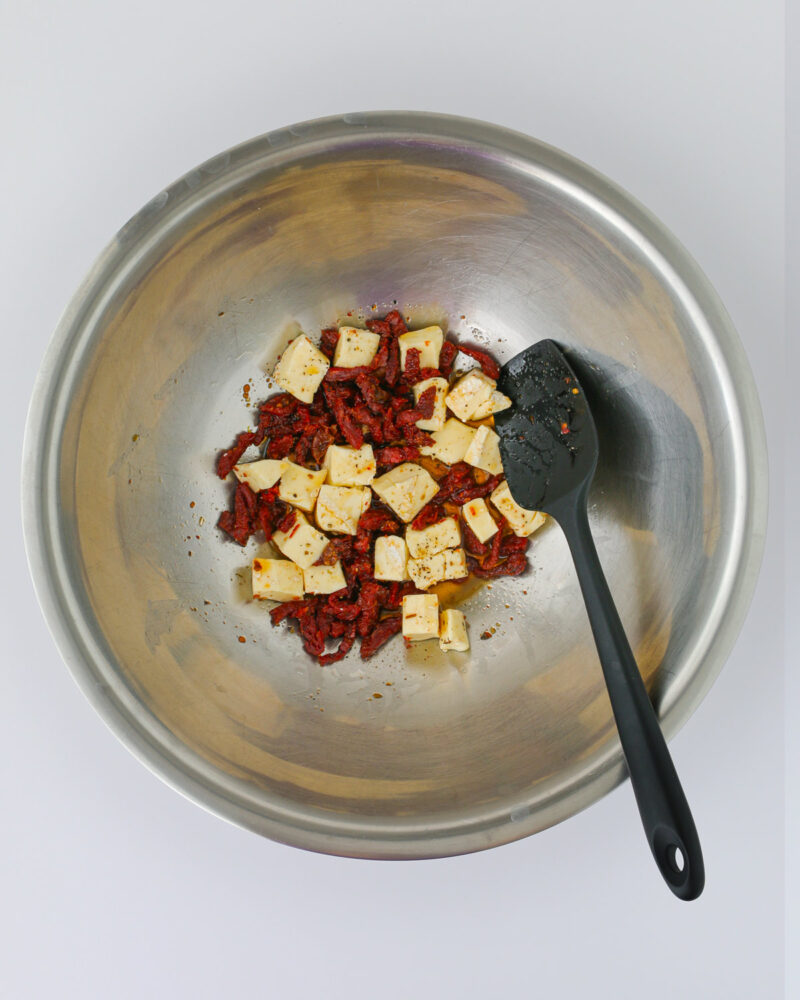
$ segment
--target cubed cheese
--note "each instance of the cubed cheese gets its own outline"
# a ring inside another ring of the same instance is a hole
[[[448,418],[441,429],[431,433],[435,444],[421,447],[420,451],[422,455],[430,456],[451,465],[463,460],[466,453],[477,431],[455,418]]]
[[[508,408],[512,405],[511,399],[497,390],[494,390],[488,400],[477,408],[470,419],[475,420],[483,419],[498,412],[500,412]]]
[[[504,516],[510,527],[517,536],[524,537],[530,535],[545,523],[546,516],[540,512],[527,510],[516,503],[512,496],[508,484],[505,480],[490,494],[490,500],[499,513]]]
[[[466,617],[462,612],[456,609],[444,609],[440,617],[440,649],[444,651],[467,652],[470,647],[467,629]]]
[[[338,560],[333,566],[320,565],[313,565],[303,570],[304,589],[306,593],[315,594],[330,594],[342,589],[347,586],[341,564]]]
[[[423,391],[433,387],[436,391],[433,413],[430,418],[423,418],[416,421],[416,426],[422,430],[433,431],[441,429],[444,425],[446,417],[446,399],[449,383],[445,378],[434,377],[420,382],[414,385],[414,398],[416,403]]]
[[[449,392],[446,399],[446,405],[460,420],[465,421],[472,419],[476,410],[488,402],[496,388],[496,383],[477,368],[462,376]]]
[[[284,351],[274,370],[274,378],[280,387],[305,403],[311,403],[318,388],[330,366],[329,359],[302,333],[290,343]]]
[[[465,522],[477,537],[480,542],[485,542],[498,531],[498,526],[492,517],[486,504],[482,497],[468,502],[462,506],[461,512]]]
[[[287,531],[274,531],[272,541],[281,552],[303,569],[306,569],[318,560],[327,546],[329,539],[312,525],[308,521],[300,511],[295,511],[295,521]]]
[[[269,489],[278,482],[287,464],[285,459],[277,460],[265,459],[248,463],[235,465],[233,470],[238,481],[246,483],[255,492]]]
[[[437,483],[424,468],[414,463],[402,463],[373,481],[372,488],[379,497],[405,522],[410,522],[439,490]]]
[[[407,565],[408,574],[418,589],[425,590],[445,579],[445,558],[443,552],[421,559],[409,559]]]
[[[257,558],[252,561],[252,590],[254,598],[259,599],[281,601],[298,600],[304,596],[303,576],[302,571],[294,562],[287,560]]]
[[[280,479],[279,497],[286,502],[307,512],[313,511],[319,491],[326,478],[327,473],[326,469],[315,471],[307,469],[288,461]]]
[[[374,576],[376,580],[401,582],[408,579],[407,566],[407,560],[408,556],[406,542],[401,536],[389,535],[385,535],[376,537],[374,552]]]
[[[380,340],[380,335],[367,330],[347,326],[339,328],[339,336],[336,346],[333,361],[333,366],[350,368],[369,365],[377,353]]]
[[[450,517],[421,530],[415,530],[409,526],[406,531],[406,542],[410,556],[416,559],[425,558],[451,547],[459,545],[461,540],[458,524],[455,518]]]
[[[459,547],[445,550],[442,554],[444,557],[444,580],[461,580],[468,576],[468,569],[465,550]]]
[[[464,461],[493,475],[497,475],[503,473],[503,467],[499,447],[499,437],[488,425],[480,425],[464,457]]]
[[[405,370],[408,349],[415,348],[420,351],[420,367],[438,368],[440,351],[443,343],[443,332],[439,326],[431,326],[426,328],[401,334],[398,338],[398,343],[400,351],[400,361],[401,369]]]
[[[354,535],[357,533],[358,522],[363,512],[368,509],[371,503],[371,492],[369,487],[342,487],[325,484],[320,488],[315,513],[317,523],[321,529],[334,533]]]
[[[371,444],[366,444],[357,449],[348,446],[334,445],[328,446],[322,466],[328,470],[327,481],[330,485],[341,486],[365,486],[370,485],[376,474],[376,462]]]
[[[421,594],[423,595],[407,595],[403,598],[402,615],[402,633],[404,637],[412,641],[419,641],[439,637],[439,618],[438,599],[437,595]]]

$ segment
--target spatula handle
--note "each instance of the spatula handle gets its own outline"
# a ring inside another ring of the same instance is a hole
[[[572,553],[609,694],[616,723],[643,825],[655,860],[664,878],[677,897],[686,900],[696,899],[703,890],[705,878],[702,851],[693,819],[654,710],[649,698],[608,587],[591,534],[585,496],[576,505],[574,495],[571,502],[552,512],[564,531]]]

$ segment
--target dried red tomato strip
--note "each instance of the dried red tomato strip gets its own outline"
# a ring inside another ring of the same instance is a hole
[[[398,414],[396,422],[397,426],[405,428],[416,424],[416,421],[422,419],[429,420],[433,415],[436,398],[436,390],[435,386],[431,386],[422,392],[417,401],[415,408],[402,411]]]
[[[482,564],[482,567],[487,570],[493,569],[499,564],[500,556],[500,548],[502,540],[502,527],[505,519],[502,519],[498,526],[499,530],[492,536],[488,554]]]
[[[328,328],[321,331],[320,345],[320,349],[325,356],[330,360],[332,360],[339,337],[339,332],[337,328]]]
[[[474,556],[480,556],[484,555],[488,552],[489,548],[487,544],[480,541],[466,522],[462,519],[461,527],[464,546],[467,553]]]
[[[412,384],[419,380],[421,368],[420,363],[421,353],[419,349],[415,348],[409,348],[406,354],[404,373],[404,380]]]
[[[360,653],[361,658],[365,660],[370,657],[393,636],[400,632],[402,627],[402,620],[401,615],[384,619],[377,624],[370,634],[362,638]]]
[[[441,507],[434,500],[423,507],[411,523],[414,530],[421,530],[436,523],[444,517]]]
[[[461,488],[454,489],[450,496],[452,501],[462,506],[466,503],[474,499],[486,497],[499,485],[503,478],[502,475],[490,476],[484,483],[470,483]]]
[[[388,347],[388,356],[386,362],[384,378],[385,382],[391,387],[395,387],[400,375],[400,363],[399,346],[395,336],[390,341]]]
[[[333,366],[329,368],[324,377],[324,382],[342,382],[355,381],[359,375],[369,374],[371,370],[369,366],[339,367]]]
[[[336,391],[335,387],[323,383],[323,387],[328,404],[334,415],[338,426],[349,445],[355,448],[360,448],[363,444],[363,433],[360,426],[348,409],[345,396]]]
[[[350,651],[355,641],[356,636],[354,630],[351,634],[345,634],[339,646],[336,651],[319,656],[318,661],[321,666],[327,666],[340,660]]]
[[[272,608],[269,612],[273,625],[277,625],[287,618],[296,618],[300,615],[309,611],[313,606],[313,598],[311,599],[284,602]]]
[[[239,461],[243,454],[251,445],[256,443],[261,439],[257,433],[249,432],[243,432],[238,435],[234,446],[221,453],[218,459],[217,466],[217,474],[220,479],[225,479]]]
[[[415,445],[408,445],[404,446],[391,446],[378,449],[375,453],[376,463],[382,467],[391,467],[406,462],[417,462],[420,457],[419,447]]]
[[[373,375],[359,375],[356,379],[356,383],[367,405],[372,412],[376,414],[382,414],[385,409],[388,399],[388,394],[380,388],[377,377]]]
[[[388,325],[395,337],[400,335],[408,331],[405,321],[398,310],[391,310],[384,318],[384,322]]]
[[[485,375],[495,380],[499,377],[500,371],[500,365],[484,350],[470,345],[458,344],[458,350],[477,361]]]
[[[366,510],[361,516],[358,523],[358,530],[362,531],[389,533],[399,531],[400,525],[398,521],[388,512],[378,507]]]
[[[293,449],[295,440],[295,436],[291,434],[286,434],[276,437],[271,437],[268,443],[266,453],[266,458],[279,459],[287,457]]]
[[[457,346],[450,341],[445,340],[440,351],[439,363],[439,367],[442,377],[449,377],[456,357],[458,352]]]
[[[476,577],[484,579],[494,579],[506,576],[514,576],[522,574],[528,568],[528,562],[524,553],[514,552],[506,560],[491,568],[482,567],[473,560],[468,558],[468,564],[471,571]]]

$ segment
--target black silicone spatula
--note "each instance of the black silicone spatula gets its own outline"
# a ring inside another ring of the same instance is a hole
[[[513,498],[524,508],[546,512],[558,522],[566,536],[576,568],[644,829],[657,865],[672,891],[684,901],[699,897],[704,885],[704,864],[696,828],[656,716],[623,629],[597,555],[589,525],[587,497],[598,459],[598,438],[583,390],[557,344],[545,339],[513,358],[502,368],[497,386],[515,405],[494,417],[504,469]]]

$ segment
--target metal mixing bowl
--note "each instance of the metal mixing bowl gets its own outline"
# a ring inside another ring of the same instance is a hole
[[[31,570],[50,628],[78,683],[119,738],[168,783],[215,812],[274,839],[316,850],[371,858],[438,856],[484,848],[533,833],[578,811],[611,789],[625,774],[618,740],[568,550],[555,524],[536,534],[529,575],[480,588],[463,600],[473,635],[470,654],[441,654],[435,642],[407,651],[397,639],[366,664],[354,653],[337,665],[319,669],[285,628],[271,629],[265,607],[250,602],[247,565],[259,546],[241,550],[214,527],[231,487],[214,478],[214,455],[251,421],[242,386],[258,401],[272,390],[264,373],[299,326],[312,334],[339,319],[380,314],[397,303],[414,324],[438,322],[460,337],[484,342],[503,360],[544,336],[567,345],[598,411],[602,456],[591,511],[598,548],[633,648],[668,735],[682,724],[710,687],[742,622],[758,570],[765,524],[766,464],[760,407],[743,350],[719,300],[685,250],[639,204],[586,166],[528,137],[472,120],[413,113],[369,113],[317,121],[264,135],[206,163],[163,191],[128,223],[98,260],[68,308],[48,351],[33,399],[24,449],[24,520]]]

